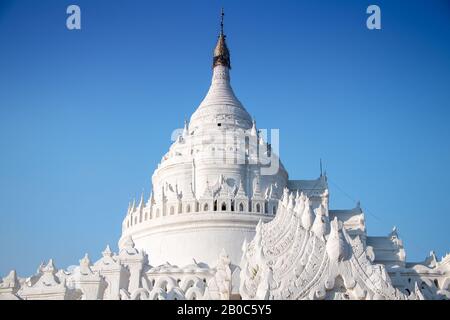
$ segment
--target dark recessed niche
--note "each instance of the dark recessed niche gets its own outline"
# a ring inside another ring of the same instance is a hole
[[[220,123],[218,123],[217,126],[220,127],[223,125]]]

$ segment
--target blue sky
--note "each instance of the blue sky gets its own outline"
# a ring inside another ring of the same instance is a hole
[[[292,179],[317,178],[320,157],[329,176],[332,208],[352,208],[359,199],[366,212],[368,232],[372,235],[387,235],[396,224],[406,247],[408,260],[423,260],[432,248],[440,256],[450,249],[450,205],[448,201],[450,116],[450,3],[444,0],[402,1],[254,1],[173,1],[1,0],[0,9],[0,275],[15,267],[21,276],[33,274],[41,261],[53,258],[59,267],[77,264],[86,251],[96,260],[107,243],[116,248],[129,199],[150,192],[150,175],[170,144],[170,136],[193,112],[207,91],[211,75],[211,56],[218,32],[220,6],[226,6],[225,28],[232,57],[232,83],[236,93],[261,128],[280,128],[281,157]],[[66,7],[78,3],[82,12],[82,31],[70,31],[65,28]],[[371,4],[380,5],[382,14],[382,30],[371,31],[366,28],[366,7]]]

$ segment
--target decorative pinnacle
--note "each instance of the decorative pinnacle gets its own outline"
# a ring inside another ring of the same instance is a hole
[[[218,41],[217,43],[214,51],[213,68],[219,65],[221,65],[231,69],[230,56],[230,54],[225,41],[226,35],[225,37],[224,30],[224,12],[222,7],[221,20],[221,30]]]
[[[224,12],[224,8],[222,6],[221,13],[221,35],[224,35],[224,16],[225,16]]]

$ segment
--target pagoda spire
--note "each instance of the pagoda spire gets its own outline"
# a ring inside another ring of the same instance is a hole
[[[188,135],[189,127],[188,129],[189,124],[188,126],[188,121],[186,120],[185,119],[183,131],[182,135],[184,139]]]
[[[213,64],[213,68],[219,65],[220,65],[224,66],[231,70],[230,53],[228,47],[227,47],[225,39],[226,39],[226,35],[224,33],[224,11],[222,7],[221,18],[221,29],[217,44],[216,45],[214,52]]]
[[[224,16],[225,16],[224,12],[224,8],[222,6],[221,13],[221,35],[224,35]]]
[[[144,207],[144,189],[141,194],[141,196],[140,201],[138,206],[139,210],[142,210]]]

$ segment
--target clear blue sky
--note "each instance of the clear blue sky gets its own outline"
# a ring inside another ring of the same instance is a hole
[[[262,128],[281,128],[281,157],[292,179],[316,178],[319,174],[319,158],[323,159],[330,181],[332,208],[352,208],[359,199],[366,211],[368,231],[370,235],[387,235],[396,224],[405,243],[409,260],[422,260],[432,248],[440,255],[450,249],[450,208],[448,192],[450,153],[450,4],[447,0],[399,1],[254,1],[176,1],[0,0],[0,275],[15,267],[21,276],[32,274],[42,260],[53,258],[59,268],[74,264],[87,252],[96,260],[108,242],[116,249],[129,199],[140,196],[142,189],[149,194],[151,174],[170,144],[170,135],[196,108],[208,89],[211,73],[211,55],[218,33],[218,17],[222,4],[226,10],[226,31],[232,56],[232,82],[237,95]],[[65,26],[67,5],[75,3],[82,9],[82,31],[68,31]],[[368,4],[378,4],[382,11],[382,31],[369,31],[365,26]]]

